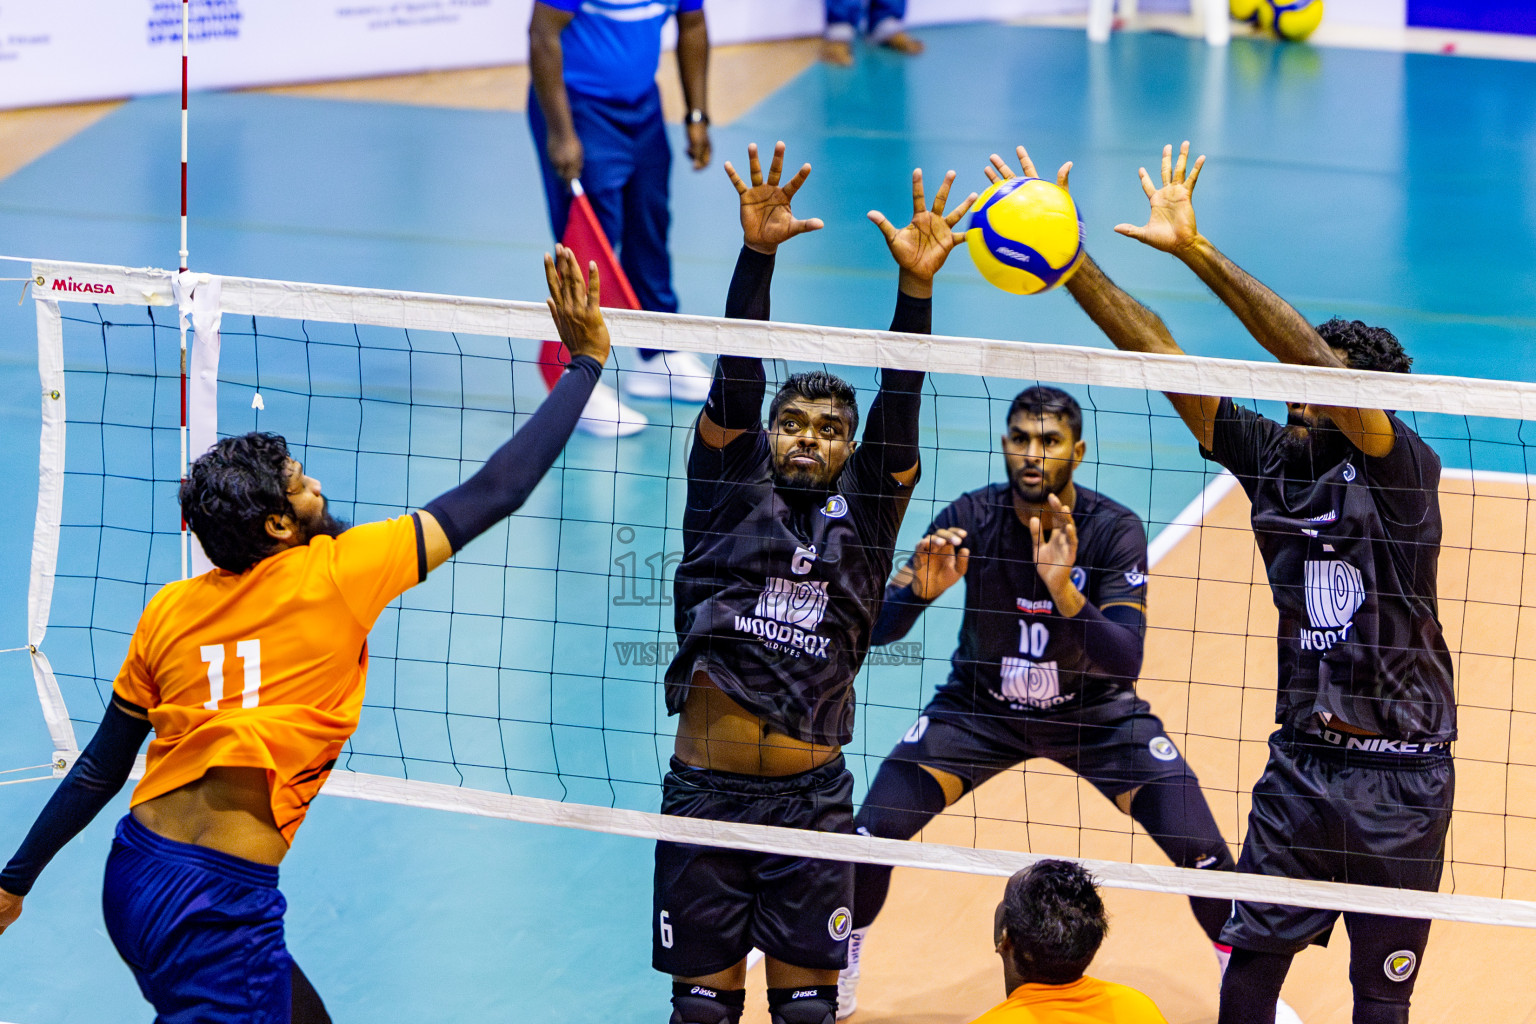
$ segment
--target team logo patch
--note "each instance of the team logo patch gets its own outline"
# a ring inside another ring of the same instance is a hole
[[[822,511],[823,515],[829,518],[841,518],[847,515],[848,505],[846,500],[842,495],[834,494],[828,500]]]
[[[1389,980],[1400,983],[1409,979],[1415,970],[1417,961],[1415,952],[1408,950],[1400,950],[1388,955],[1383,964],[1384,973]]]
[[[828,923],[828,930],[832,940],[840,942],[846,940],[852,932],[851,913],[847,907],[840,907],[829,916]]]
[[[1149,743],[1149,750],[1153,757],[1162,761],[1174,761],[1179,755],[1176,746],[1165,736],[1160,735],[1152,739]]]
[[[1352,464],[1346,463],[1343,469],[1343,479],[1347,482],[1353,481],[1357,476],[1355,468]],[[1412,968],[1412,964],[1410,961],[1409,971],[1411,972]]]
[[[1082,591],[1086,586],[1088,577],[1086,569],[1079,566],[1072,569],[1070,573],[1070,580],[1074,587]]]
[[[1145,585],[1147,578],[1145,574],[1139,571],[1131,571],[1124,574],[1125,580],[1128,586],[1135,587],[1140,587]]]

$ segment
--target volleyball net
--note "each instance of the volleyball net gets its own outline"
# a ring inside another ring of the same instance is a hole
[[[871,395],[878,365],[929,371],[922,414],[923,472],[898,545],[909,552],[934,514],[959,495],[1002,477],[997,440],[1012,396],[1035,382],[1061,385],[1083,404],[1088,455],[1075,480],[1137,511],[1151,535],[1145,668],[1139,686],[1198,775],[1226,839],[1238,845],[1273,723],[1276,618],[1240,487],[1205,461],[1160,391],[1232,396],[1244,400],[1395,408],[1444,460],[1440,613],[1457,666],[1459,790],[1440,894],[1173,868],[1128,818],[1064,768],[1035,759],[969,793],[912,843],[656,814],[674,735],[660,681],[676,647],[670,577],[681,556],[685,465],[695,408],[681,407],[633,440],[576,436],[528,503],[391,606],[373,629],[363,718],[324,791],[338,795],[607,832],[797,855],[1007,875],[1040,856],[1079,857],[1111,887],[1536,927],[1536,641],[1525,612],[1536,605],[1527,429],[1536,417],[1536,385],[1116,353],[1094,349],[609,310],[615,345],[758,356],[770,361],[769,378],[824,365]],[[219,437],[265,429],[284,435],[341,520],[359,523],[415,509],[472,473],[544,399],[537,339],[553,336],[544,304],[64,263],[33,263],[42,401],[39,495],[28,602],[33,674],[51,742],[54,775],[66,771],[101,714],[141,610],[159,586],[184,574],[177,491],[184,445],[193,457]],[[855,740],[845,751],[861,789],[949,672],[961,615],[958,586],[934,605],[904,641],[874,650],[859,677]],[[180,317],[190,341],[183,383]]]

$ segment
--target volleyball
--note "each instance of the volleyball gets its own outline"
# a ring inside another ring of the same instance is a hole
[[[1324,12],[1324,0],[1260,0],[1257,6],[1257,20],[1261,29],[1271,30],[1282,39],[1293,41],[1303,40],[1312,34],[1321,22]],[[1234,9],[1242,0],[1233,0]]]
[[[1258,17],[1258,8],[1267,0],[1229,0],[1229,10],[1231,18],[1240,22],[1249,23],[1255,23]]]
[[[1032,294],[1046,291],[1065,283],[1080,263],[1083,250],[1081,219],[1071,195],[1057,184],[1037,178],[1017,177],[993,183],[978,199],[965,234],[969,253],[985,279],[996,287],[1015,294]]]

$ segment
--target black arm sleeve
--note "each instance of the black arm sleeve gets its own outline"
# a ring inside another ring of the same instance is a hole
[[[766,389],[766,377],[761,359],[726,355],[717,358],[714,378],[704,411],[712,422],[728,430],[750,430],[761,422],[763,400]],[[725,313],[728,318],[768,320],[770,311],[770,288],[775,258],[743,246],[728,292]]]
[[[891,584],[886,590],[880,616],[872,630],[871,641],[872,646],[880,646],[902,639],[910,630],[922,613],[932,602],[917,597],[910,586],[898,586]]]
[[[925,376],[923,372],[882,368],[880,389],[871,407],[863,438],[880,470],[890,474],[906,472],[919,462],[918,439],[921,392]],[[917,299],[899,291],[891,331],[924,334],[931,333],[932,299]]]
[[[1139,678],[1143,659],[1143,638],[1146,618],[1139,609],[1126,605],[1114,605],[1105,612],[1088,602],[1075,617],[1065,620],[1072,629],[1080,631],[1079,642],[1099,673],[1134,681]]]
[[[150,731],[150,723],[125,712],[114,697],[95,734],[42,811],[18,850],[0,875],[0,888],[20,897],[28,894],[40,873],[63,846],[77,835],[122,788],[130,773],[139,747]]]
[[[545,475],[569,439],[600,376],[602,366],[591,356],[577,355],[571,360],[568,370],[526,424],[501,446],[472,478],[432,500],[423,508],[438,521],[455,552],[498,522],[518,509]]]

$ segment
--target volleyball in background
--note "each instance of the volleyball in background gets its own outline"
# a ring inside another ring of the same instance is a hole
[[[1229,10],[1231,18],[1238,21],[1251,24],[1257,22],[1259,6],[1268,0],[1229,0]]]
[[[1065,283],[1078,266],[1083,252],[1081,219],[1071,195],[1057,184],[1037,178],[1015,177],[994,183],[979,196],[965,233],[969,253],[985,279],[998,288],[1016,294],[1032,294],[1046,291]]]
[[[1313,33],[1320,23],[1324,13],[1324,0],[1259,0],[1257,7],[1257,23],[1261,29],[1272,30],[1283,39],[1294,41],[1304,40]],[[1242,0],[1233,0],[1234,9]]]

